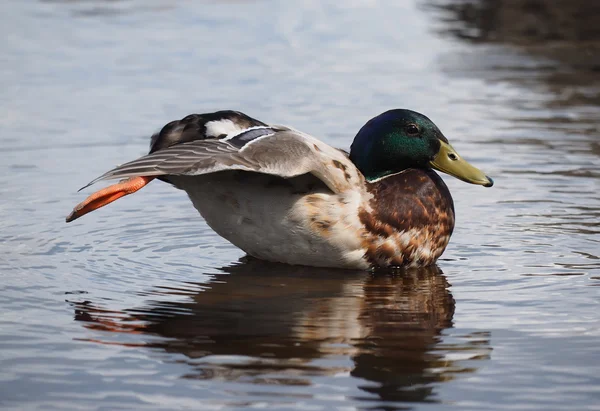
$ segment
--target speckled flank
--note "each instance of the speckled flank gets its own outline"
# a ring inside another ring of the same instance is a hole
[[[358,217],[358,211],[365,199],[361,193],[352,191],[338,194],[320,193],[306,195],[300,200],[294,210],[294,214],[297,215],[299,224],[303,224],[317,238],[325,239],[330,247],[336,250],[337,258],[341,259],[343,265],[356,268],[367,268],[371,265],[364,257],[365,253],[362,244],[364,233],[364,229]]]
[[[334,167],[338,168],[343,171],[345,180],[349,183],[352,177],[348,171],[348,167],[346,165],[339,161],[335,160],[333,160],[332,163]]]
[[[312,231],[325,238],[330,236],[333,222],[327,213],[323,213],[323,209],[326,205],[326,198],[322,195],[316,194],[307,195],[304,200],[307,214],[309,217],[309,226]]]

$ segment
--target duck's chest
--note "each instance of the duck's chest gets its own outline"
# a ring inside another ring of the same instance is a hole
[[[447,246],[454,227],[455,218],[453,201],[447,187],[440,177],[432,170],[409,169],[401,173],[368,184],[368,190],[373,196],[369,208],[361,209],[359,217],[365,228],[364,240],[365,256],[370,263],[377,266],[424,266],[432,264],[439,258]]]

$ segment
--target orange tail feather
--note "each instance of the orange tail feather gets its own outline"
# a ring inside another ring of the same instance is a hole
[[[109,204],[114,201],[124,196],[134,193],[142,188],[156,177],[151,177],[139,176],[137,177],[132,177],[98,191],[89,196],[88,198],[76,206],[66,219],[67,223],[72,221],[90,212]]]

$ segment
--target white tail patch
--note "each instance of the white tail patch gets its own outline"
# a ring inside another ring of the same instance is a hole
[[[239,125],[228,119],[222,119],[218,120],[210,121],[205,124],[206,130],[206,136],[214,138],[224,135],[228,136],[238,134],[245,129],[239,126]]]

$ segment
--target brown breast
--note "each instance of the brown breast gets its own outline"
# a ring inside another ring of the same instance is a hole
[[[399,174],[393,175],[372,183],[367,183],[367,189],[374,196],[370,203],[371,211],[364,209],[360,211],[359,217],[365,228],[364,236],[365,257],[375,266],[424,266],[433,264],[444,251],[454,227],[454,207],[452,198],[447,187],[441,178],[432,170],[410,169]]]

